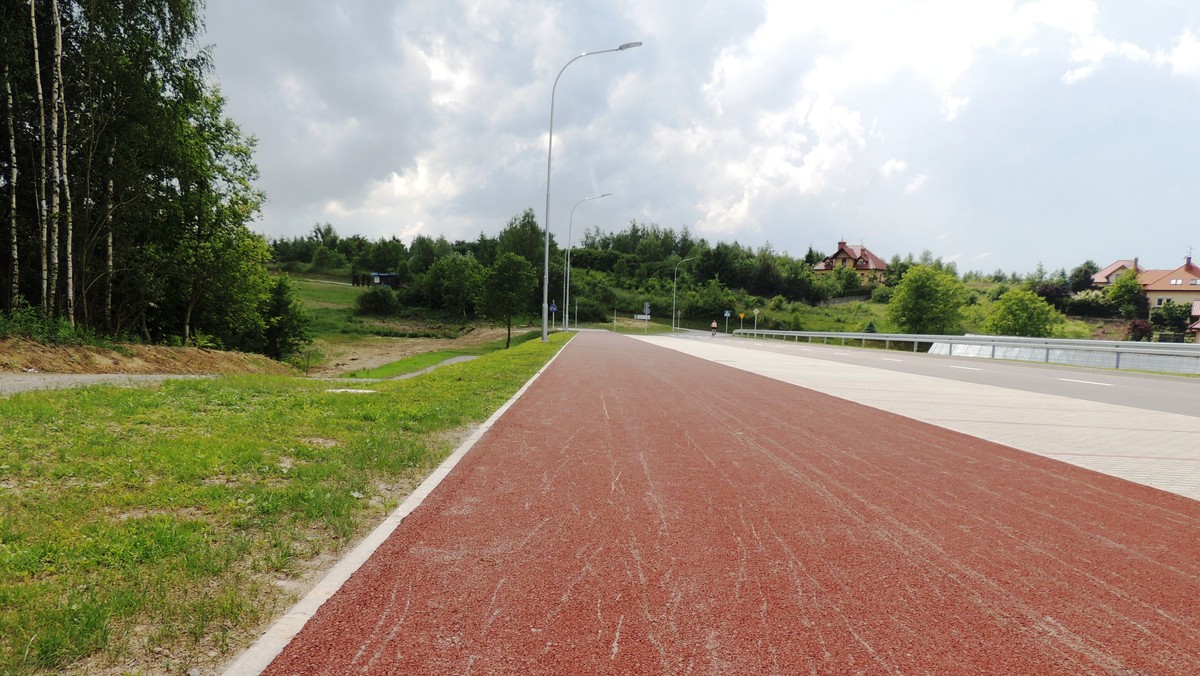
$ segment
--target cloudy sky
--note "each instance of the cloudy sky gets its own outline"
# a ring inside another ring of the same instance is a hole
[[[494,233],[528,207],[544,220],[551,87],[561,68],[576,55],[641,40],[642,48],[584,57],[563,71],[555,99],[550,224],[559,243],[566,241],[569,212],[585,196],[614,193],[576,208],[573,229],[621,230],[631,220],[690,230],[697,236],[802,255],[810,245],[829,254],[840,240],[863,244],[884,258],[927,250],[968,270],[1029,272],[1041,261],[1050,269],[1136,256],[1149,267],[1176,267],[1200,239],[1200,3],[1190,0],[487,0],[207,0],[206,35],[230,115],[259,140],[257,159],[268,201],[257,229],[271,236],[296,236],[326,221],[341,233],[409,240],[418,233],[463,240]]]

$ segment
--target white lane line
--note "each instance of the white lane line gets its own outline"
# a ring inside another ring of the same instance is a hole
[[[850,353],[838,352],[833,353],[836,355],[843,356],[852,356]]]
[[[1110,387],[1114,385],[1110,383],[1096,382],[1094,381],[1080,380],[1065,378],[1058,378],[1060,381],[1076,383],[1093,385]]]
[[[963,370],[977,371],[981,371],[982,369],[974,367],[958,366],[951,365],[947,368]]]
[[[904,361],[900,359],[888,358],[882,358],[880,359],[884,361],[901,363]]]

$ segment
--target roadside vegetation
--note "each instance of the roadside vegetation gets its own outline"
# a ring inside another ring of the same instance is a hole
[[[548,343],[532,340],[408,380],[355,385],[372,393],[332,393],[330,383],[291,378],[242,376],[167,382],[152,388],[95,388],[19,394],[1,401],[5,423],[0,432],[0,674],[51,671],[179,671],[220,662],[294,599],[288,589],[310,568],[347,547],[397,504],[457,443],[466,428],[490,415],[562,346],[567,336],[558,334]]]
[[[649,305],[653,324],[670,326],[672,308],[678,313],[677,326],[705,330],[715,318],[722,331],[755,326],[763,329],[856,332],[977,333],[1079,338],[1177,339],[1183,336],[1174,308],[1150,308],[1136,279],[1119,280],[1108,289],[1093,289],[1091,280],[1099,266],[1089,260],[1070,270],[1047,271],[1039,264],[1032,273],[960,271],[929,252],[893,256],[879,279],[862,279],[846,267],[823,273],[814,267],[825,255],[811,248],[799,259],[765,246],[754,251],[735,242],[711,244],[682,230],[631,222],[625,229],[607,234],[595,228],[586,231],[571,252],[571,317],[583,326],[612,328]],[[417,236],[407,245],[395,239],[371,241],[359,236],[341,237],[330,224],[317,225],[305,236],[271,241],[273,256],[282,271],[373,284],[356,299],[355,321],[366,325],[418,319],[440,323],[490,321],[531,327],[540,323],[541,285],[522,283],[511,295],[508,310],[487,299],[497,261],[523,258],[535,272],[541,269],[544,239],[531,209],[513,217],[495,238],[483,234],[472,242]],[[565,253],[551,237],[550,299],[561,318]],[[1124,322],[1123,330],[1112,334],[1114,319]]]

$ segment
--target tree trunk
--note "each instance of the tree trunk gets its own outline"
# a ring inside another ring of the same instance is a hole
[[[14,120],[14,102],[11,85],[10,70],[6,63],[5,70],[5,77],[7,108],[7,122],[9,134],[9,149],[10,171],[9,181],[10,193],[10,218],[11,235],[10,242],[11,264],[10,268],[11,276],[11,283],[9,303],[9,308],[15,308],[19,295],[20,262],[18,249],[17,216],[17,190],[18,170],[15,137],[16,130]]]
[[[38,202],[37,214],[40,227],[41,267],[41,291],[40,304],[44,312],[48,312],[51,289],[49,284],[48,251],[49,243],[47,226],[48,222],[45,198],[46,135],[45,130],[45,109],[41,75],[39,49],[36,18],[36,0],[29,0],[31,23],[31,34],[33,50],[33,66],[35,78],[35,87],[38,109],[39,136],[41,149],[40,157],[36,161],[38,174],[35,189],[35,196]]]
[[[108,171],[106,187],[104,221],[106,233],[106,275],[104,309],[104,320],[106,330],[113,330],[112,315],[113,281],[114,267],[113,227],[114,191],[113,166],[115,150],[115,140],[107,156],[107,167]]]
[[[58,313],[59,244],[59,234],[61,187],[61,172],[59,152],[59,115],[60,93],[58,73],[61,60],[61,45],[56,31],[53,51],[50,104],[49,108],[50,120],[50,152],[49,159],[51,168],[52,182],[50,191],[49,224],[48,239],[50,243],[49,262],[49,277],[50,311]],[[53,21],[58,19],[57,0],[51,0]]]
[[[62,70],[62,30],[61,17],[57,7],[57,0],[52,0],[54,26],[55,26],[54,76],[58,102],[56,110],[62,113],[61,142],[56,139],[60,149],[58,155],[56,172],[57,178],[56,193],[61,185],[62,198],[61,205],[63,226],[65,231],[63,239],[65,248],[63,259],[65,264],[65,303],[64,312],[70,325],[74,327],[76,322],[75,311],[72,208],[68,167],[68,122],[65,87]],[[57,120],[57,111],[54,119]]]

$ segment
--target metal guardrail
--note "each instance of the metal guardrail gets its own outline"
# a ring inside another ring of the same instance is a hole
[[[1193,344],[1036,338],[976,335],[942,335],[818,332],[736,329],[734,335],[755,338],[792,339],[846,345],[857,343],[861,346],[880,345],[886,349],[904,349],[911,344],[911,351],[918,352],[923,350],[930,354],[1025,361],[1116,369],[1126,369],[1193,374],[1200,374],[1200,345]]]

